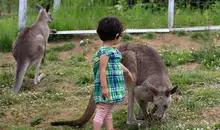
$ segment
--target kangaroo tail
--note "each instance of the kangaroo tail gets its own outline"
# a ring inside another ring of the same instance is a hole
[[[90,98],[89,102],[84,114],[79,119],[68,121],[61,121],[51,122],[51,125],[54,126],[62,126],[60,125],[75,126],[73,127],[80,126],[78,127],[82,126],[88,122],[92,116],[95,111],[96,107],[96,105],[93,99],[93,92]]]
[[[27,69],[29,65],[29,62],[25,61],[27,62],[23,62],[17,61],[16,70],[16,79],[14,84],[13,85],[13,91],[18,92],[20,89],[23,82],[24,76]]]

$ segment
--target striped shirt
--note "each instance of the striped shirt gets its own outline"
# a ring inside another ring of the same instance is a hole
[[[124,75],[122,66],[120,65],[120,61],[122,58],[122,54],[116,49],[112,47],[103,45],[99,49],[96,53],[93,60],[94,83],[95,83],[93,92],[94,94],[93,98],[94,98],[95,103],[100,103],[98,102],[107,103],[112,103],[124,101],[125,91],[124,85],[125,87],[124,79]],[[109,90],[109,97],[108,99],[102,96],[102,90],[100,78],[100,73],[99,69],[100,57],[103,53],[104,54],[108,56],[109,58],[106,68],[106,74],[107,86]]]

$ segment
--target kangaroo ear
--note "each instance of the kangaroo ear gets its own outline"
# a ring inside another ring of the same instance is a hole
[[[49,12],[50,4],[47,4],[46,8],[46,12]]]
[[[158,95],[159,93],[160,92],[156,89],[158,88],[154,88],[156,87],[154,86],[148,82],[147,81],[147,85],[150,90],[151,91],[152,91],[154,95]]]
[[[42,5],[41,7],[40,5],[36,3],[35,6],[38,10],[42,9]]]
[[[174,94],[176,91],[178,87],[178,85],[176,86],[173,88],[172,87],[171,94]]]

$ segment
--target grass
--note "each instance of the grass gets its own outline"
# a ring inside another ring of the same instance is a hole
[[[97,23],[99,19],[105,16],[114,15],[119,17],[123,24],[125,28],[138,28],[142,29],[151,28],[167,28],[168,23],[167,19],[168,15],[167,12],[167,8],[161,6],[159,10],[152,12],[152,8],[150,8],[148,4],[144,4],[139,2],[132,8],[128,7],[125,0],[119,0],[118,5],[113,6],[111,2],[96,2],[92,3],[88,0],[81,1],[73,0],[67,0],[62,2],[59,10],[55,11],[51,10],[53,18],[54,18],[53,23],[49,24],[50,28],[54,28],[58,30],[85,30],[96,29]],[[218,18],[218,14],[220,5],[218,1],[213,6],[203,11],[196,9],[194,10],[190,9],[190,5],[185,8],[179,8],[175,9],[175,14],[174,27],[204,26],[213,25],[219,25],[220,22]],[[15,40],[18,30],[17,19],[18,19],[16,15],[12,16],[7,16],[0,20],[0,28],[2,33],[0,35],[0,45],[1,51],[10,51],[12,42]],[[34,7],[33,2],[28,5],[29,10],[27,13],[27,26],[31,25],[37,18],[38,12]],[[55,35],[51,35],[49,40],[70,39],[73,35],[63,35],[59,36]],[[197,33],[192,33],[191,36],[194,39],[198,39],[208,40],[210,35],[204,35]],[[181,36],[184,35],[184,32],[177,32],[177,35]],[[148,38],[152,38],[155,36],[149,36],[153,34],[153,33],[149,34],[146,34]]]
[[[185,36],[187,34],[186,31],[174,31],[172,32],[178,36]]]
[[[59,46],[50,47],[47,49],[47,53],[48,51],[49,53],[52,52],[58,52],[67,51],[72,49],[76,46],[75,45],[74,43],[66,43],[66,44]]]
[[[93,54],[94,49],[90,48],[95,44],[87,44],[82,46],[71,43],[66,43],[62,45],[52,45],[48,47],[45,63],[41,67],[40,71],[46,73],[48,76],[37,85],[33,85],[34,67],[29,69],[25,76],[22,88],[19,94],[14,94],[11,90],[11,86],[15,76],[14,71],[15,67],[10,59],[5,63],[0,66],[1,69],[0,74],[0,123],[0,129],[19,129],[23,130],[36,129],[40,128],[49,130],[52,129],[74,129],[70,127],[53,127],[49,125],[50,122],[56,120],[66,120],[75,119],[83,114],[91,92],[93,87],[93,83],[92,62],[87,60],[88,47]],[[215,129],[219,128],[219,123],[212,121],[212,115],[204,116],[204,111],[208,112],[206,109],[218,108],[220,104],[220,96],[219,81],[220,77],[218,68],[219,50],[217,46],[213,43],[205,44],[203,43],[201,48],[196,50],[182,51],[177,51],[172,48],[164,48],[160,49],[160,53],[164,60],[168,69],[170,79],[173,85],[178,85],[179,87],[178,91],[173,96],[173,101],[169,110],[169,115],[177,117],[177,120],[170,120],[163,122],[152,122],[151,127],[144,125],[139,126],[135,125],[126,125],[127,110],[126,105],[120,104],[116,109],[115,107],[113,116],[114,120],[114,125],[116,129],[140,130],[148,129],[153,130],[162,129],[166,130],[187,129]],[[200,64],[202,67],[193,70],[175,69],[179,66],[190,62]],[[60,53],[74,51],[76,45],[82,48],[81,52],[75,53],[64,61],[60,55]],[[93,128],[90,121],[82,129],[88,130]],[[2,60],[6,53],[0,53],[0,59]],[[136,103],[135,108],[136,113],[138,108]],[[204,120],[210,124],[201,123]],[[81,128],[73,128],[77,130]],[[215,55],[215,58],[211,57]]]
[[[10,18],[2,20],[0,20],[0,33],[1,31],[0,36],[0,51],[5,52],[11,51],[12,45],[13,42],[16,36],[18,31],[17,22],[17,18],[15,17],[10,17]]]
[[[44,64],[42,64],[40,71],[46,73],[48,76],[37,85],[33,85],[34,68],[30,68],[27,72],[25,76],[21,91],[16,94],[10,90],[15,78],[15,66],[13,58],[8,56],[6,61],[4,52],[11,51],[11,45],[17,34],[17,16],[9,17],[0,18],[0,64],[0,129],[9,130],[30,130],[34,129],[57,130],[83,129],[88,130],[92,129],[91,121],[82,128],[60,127],[53,127],[48,124],[55,120],[65,120],[76,119],[82,115],[88,102],[93,86],[92,62],[87,60],[88,49],[94,53],[89,40],[83,40],[84,42],[79,45],[83,50],[78,53],[74,53],[68,58],[64,60],[61,56],[61,52],[73,52],[77,44],[73,43],[66,43],[62,45],[50,46],[48,48]],[[219,113],[213,113],[216,115],[204,115],[215,108],[219,108],[220,102],[219,76],[220,51],[218,46],[213,39],[219,40],[219,31],[189,32],[178,31],[173,33],[179,36],[188,36],[192,39],[202,43],[202,47],[196,50],[179,51],[172,48],[161,48],[160,53],[168,70],[170,79],[173,85],[178,85],[179,89],[173,96],[173,100],[168,113],[172,116],[177,117],[177,120],[170,120],[163,122],[153,122],[150,127],[146,126],[128,125],[126,123],[127,112],[126,105],[120,104],[114,111],[113,116],[116,129],[140,130],[144,129],[155,130],[161,129],[165,130],[190,129],[211,129],[215,130],[220,129],[220,123],[215,120]],[[165,9],[159,11],[153,12],[149,9],[145,9],[143,4],[139,3],[132,8],[128,8],[123,0],[119,0],[121,6],[112,6],[108,3],[103,4],[96,2],[92,5],[88,5],[88,1],[66,0],[62,3],[60,10],[52,13],[54,20],[49,26],[58,30],[95,29],[97,21],[102,17],[108,15],[114,15],[119,16],[125,28],[167,28],[167,10]],[[219,12],[219,2],[212,7],[203,12],[199,10],[183,9],[176,9],[174,27],[209,25],[219,25],[218,15],[214,12]],[[28,14],[27,26],[35,21],[38,11],[32,8]],[[61,39],[71,39],[74,35],[50,35],[50,40],[53,41]],[[178,69],[179,66],[187,65],[187,63],[200,64],[199,68],[187,70],[183,69]],[[124,34],[122,41],[127,42],[133,40],[133,36],[129,34]],[[140,37],[150,39],[155,38],[156,33],[146,33]],[[134,110],[137,111],[137,103]]]
[[[214,45],[212,41],[203,44],[204,47],[197,50],[182,51],[183,52],[173,51],[171,47],[171,49],[165,48],[160,51],[160,55],[163,57],[164,63],[167,65],[165,66],[174,67],[189,62],[197,62],[201,64],[204,68],[211,69],[218,69],[220,66],[219,67],[220,60],[219,62],[220,55],[220,51],[218,46]]]
[[[156,37],[156,33],[153,33],[149,32],[151,33],[146,33],[142,35],[142,38],[150,39],[154,39]]]
[[[124,34],[122,37],[122,42],[126,42],[132,40],[133,38],[131,34]]]

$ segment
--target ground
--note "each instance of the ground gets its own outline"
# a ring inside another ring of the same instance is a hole
[[[46,111],[50,111],[43,114],[41,114],[45,116],[43,121],[39,125],[35,126],[36,129],[40,129],[48,127],[48,123],[57,119],[67,118],[71,119],[75,119],[80,116],[83,112],[86,106],[87,102],[86,100],[89,99],[89,96],[92,85],[87,85],[89,86],[83,88],[83,92],[86,92],[82,96],[78,97],[69,96],[65,101],[65,104],[59,103],[55,103],[56,107],[57,108],[53,109],[53,106],[47,107]],[[180,51],[186,50],[197,49],[201,46],[201,42],[198,40],[194,40],[187,36],[178,36],[174,34],[168,33],[162,34],[164,33],[158,33],[154,39],[146,39],[141,37],[141,35],[135,34],[132,35],[133,39],[126,42],[131,43],[148,45],[159,51],[164,47],[171,48]],[[68,51],[60,52],[59,54],[61,61],[66,61],[76,54],[85,52],[86,58],[86,62],[92,63],[92,59],[95,49],[101,45],[102,43],[96,35],[85,35],[87,36],[73,37],[72,39],[64,41],[49,42],[49,47],[62,45],[66,43],[73,43],[77,46],[73,49]],[[9,123],[19,125],[24,124],[22,125],[28,124],[26,120],[34,117],[37,114],[30,111],[34,111],[35,106],[30,107],[26,106],[21,107],[17,106],[15,111],[14,108],[9,108],[9,110],[4,110],[4,121],[14,120]],[[59,82],[59,78],[51,76],[49,78],[42,81],[37,87],[31,88],[30,92],[35,92],[37,93],[41,91],[46,87],[43,86],[49,86],[51,85],[61,90],[68,91],[75,91],[72,93],[78,94],[82,94],[77,90],[78,86],[70,80],[67,80],[63,82]],[[209,121],[209,123],[216,122],[220,122],[220,109],[219,105],[214,107],[203,109],[202,115],[204,118],[204,123]],[[10,66],[5,68],[7,69],[15,70],[15,62],[13,58],[11,53],[4,53],[1,60],[0,67],[5,66]],[[198,69],[201,65],[198,63],[186,63],[186,64],[172,68],[178,70],[191,70]],[[21,120],[15,120],[12,112],[22,112],[27,109],[27,113],[23,112]],[[80,40],[91,39],[91,44],[84,46],[80,46]],[[43,71],[45,71],[49,74],[55,74],[52,72],[50,72],[48,66],[43,66]],[[26,80],[24,84],[28,86],[33,86],[32,81]],[[56,71],[57,64],[49,67],[54,67],[52,71]],[[125,100],[124,104],[120,105],[124,106],[128,105]],[[45,111],[42,107],[39,111]],[[58,82],[56,83],[47,83],[50,82]],[[41,105],[43,106],[46,104],[42,103]],[[60,74],[61,72],[56,72]],[[65,70],[66,68],[62,68]],[[58,105],[60,108],[57,107]],[[27,90],[24,91],[27,92]]]
[[[137,34],[132,37],[135,38],[131,41],[127,41],[130,43],[134,43],[137,44],[137,43],[141,44],[148,45],[158,50],[159,50],[165,46],[168,48],[172,48],[176,49],[180,51],[186,50],[197,49],[199,48],[201,44],[199,40],[194,40],[192,39],[188,36],[182,36],[180,37],[174,34],[169,34],[171,33],[167,34],[157,34],[156,38],[154,39],[145,39],[141,38],[141,36]],[[213,123],[214,122],[220,122],[220,117],[217,115],[220,115],[215,113],[220,113],[220,107],[216,107],[210,109],[204,110],[204,116],[209,118],[211,115]],[[71,57],[74,53],[81,52],[83,51],[83,48],[78,45],[74,50],[69,51],[61,53],[62,60],[63,59],[67,59]],[[191,70],[196,69],[200,67],[200,64],[196,63],[186,63],[186,64],[179,66],[175,67],[175,69],[182,70],[180,69],[187,70]],[[102,41],[100,40],[95,40],[92,45],[89,45],[89,49],[90,47],[92,48],[96,46],[100,46],[102,43]],[[74,38],[69,42],[77,43],[81,42],[80,41],[85,39],[85,37],[81,37],[83,38]],[[63,44],[65,42],[51,42],[50,44],[51,46],[59,44]],[[92,55],[90,52],[87,56],[88,61],[92,61]],[[125,100],[125,104],[127,104],[127,96]],[[67,116],[69,112],[67,109],[66,113]],[[63,116],[63,112],[62,115],[60,116]]]

